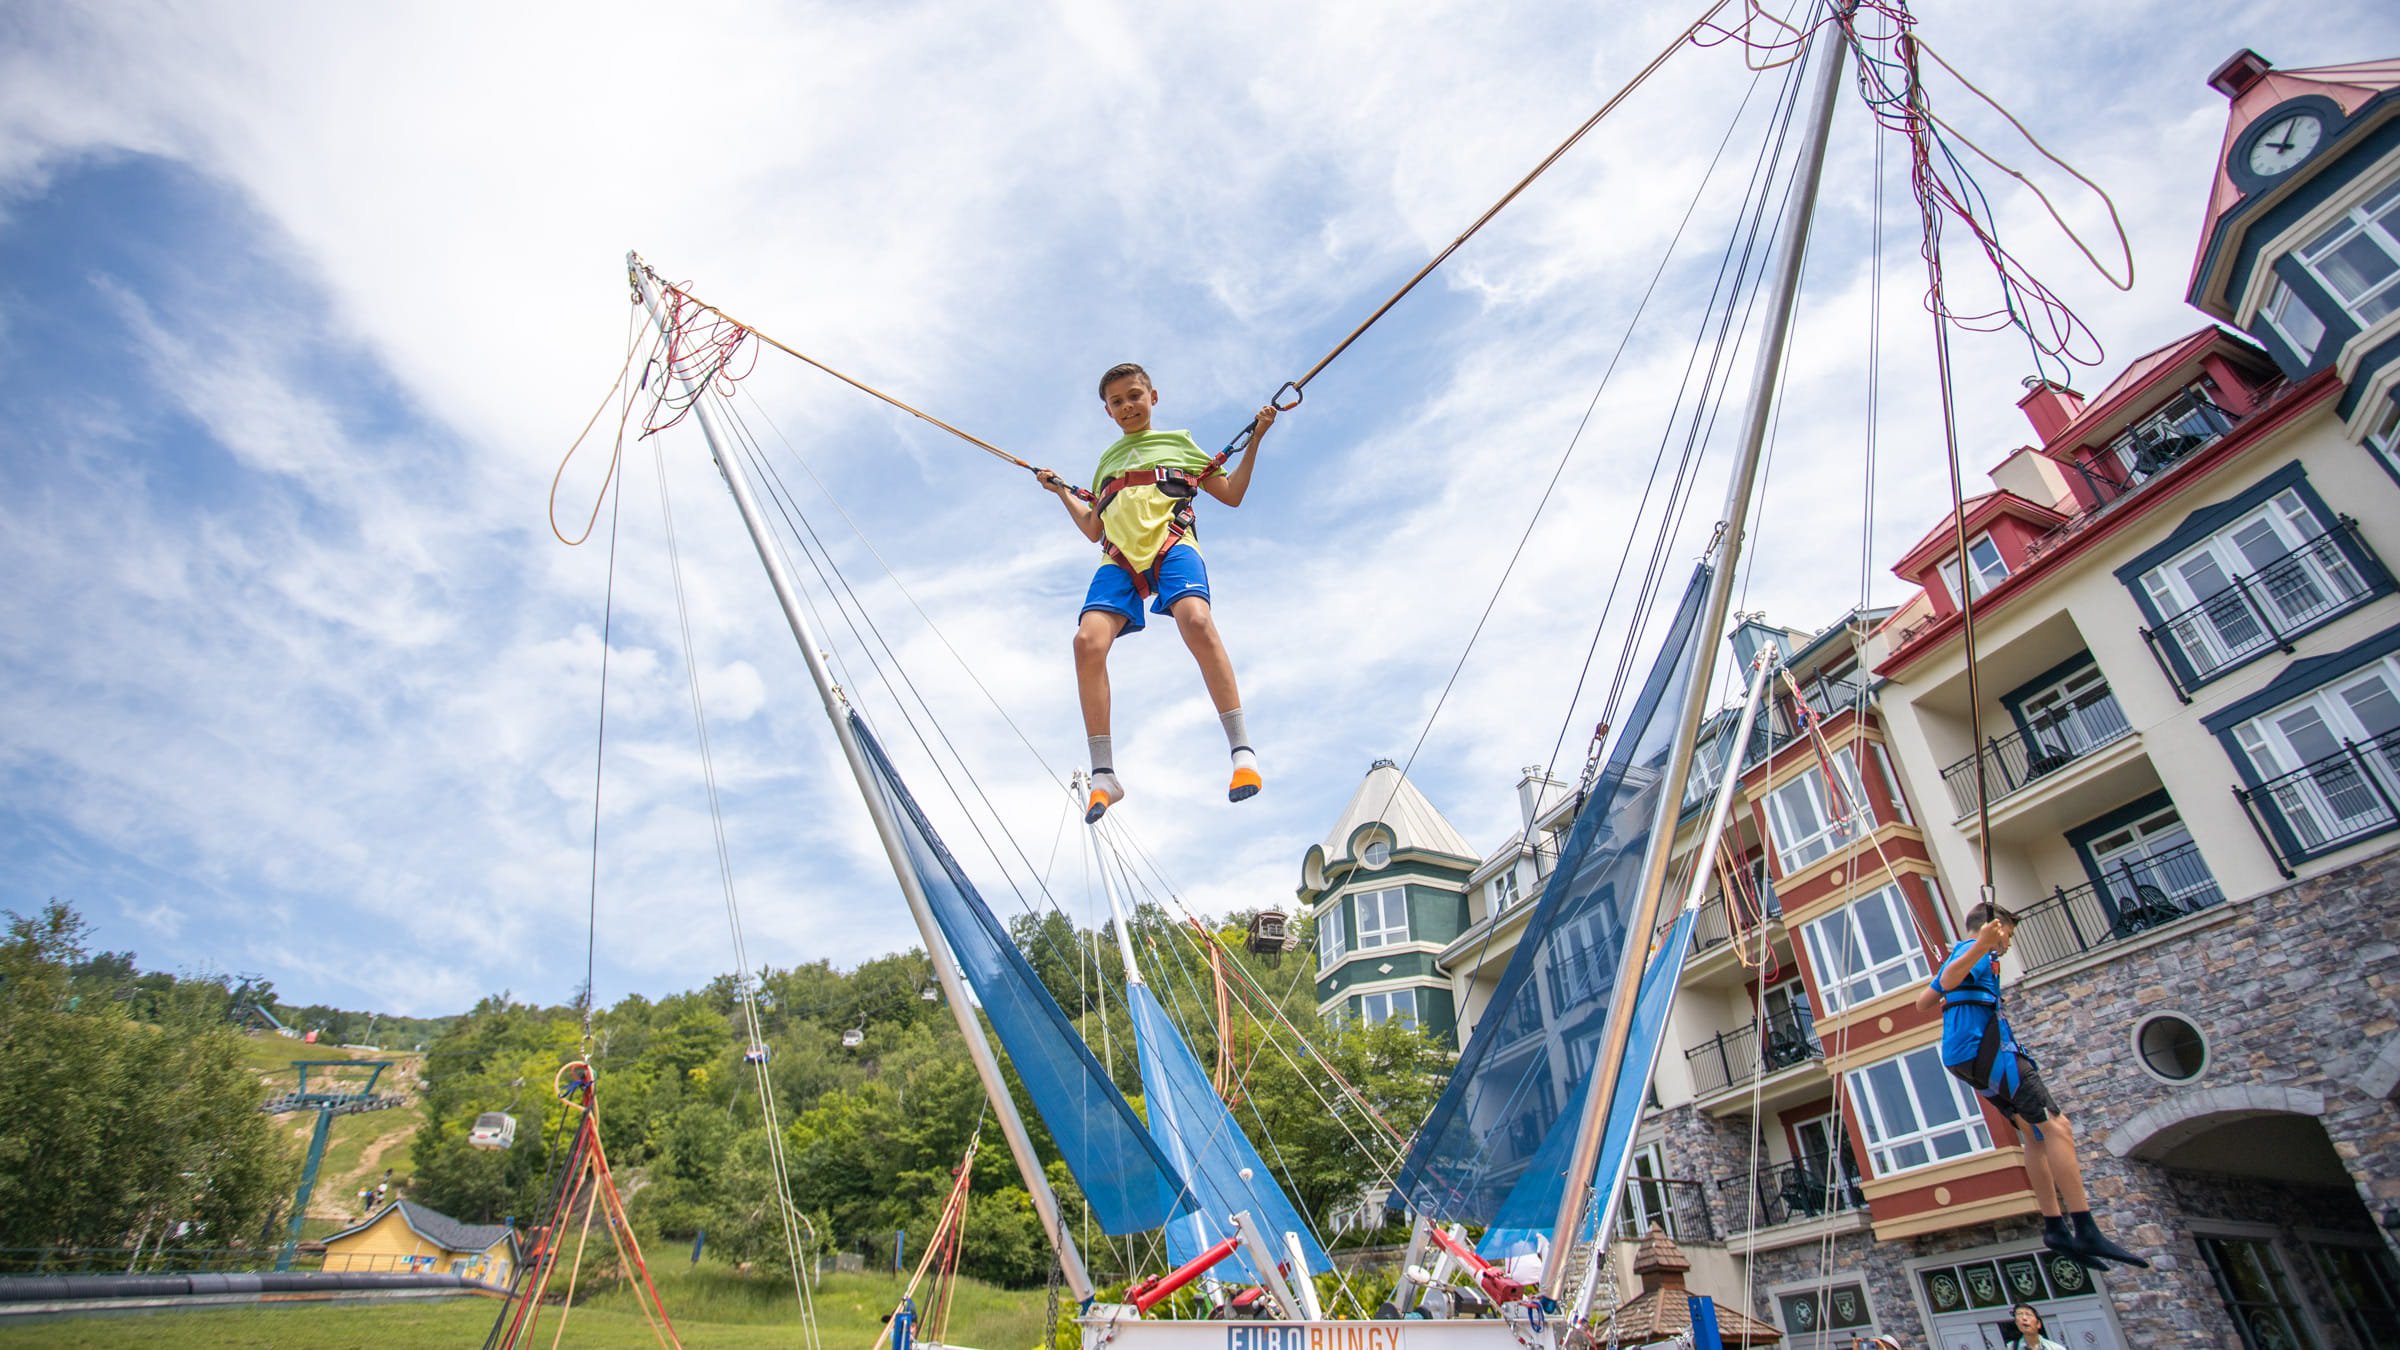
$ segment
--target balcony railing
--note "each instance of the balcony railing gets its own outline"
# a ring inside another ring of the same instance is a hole
[[[2103,884],[2088,883],[2072,889],[2060,888],[2021,911],[2014,944],[2029,973],[2063,962],[2099,947],[2136,936],[2214,906],[2225,897],[2194,843],[2188,842],[2146,857],[2117,859],[2106,866]]]
[[[2092,503],[2026,547],[2027,565],[2065,545],[2176,463],[2221,437],[2236,425],[2238,420],[2195,387],[2182,393],[2113,441],[2107,453],[2089,462],[2060,462],[2081,480]],[[1907,647],[1930,631],[1945,616],[1929,615],[1895,634],[1894,651]]]
[[[2113,440],[2107,453],[2090,461],[2065,464],[2080,478],[2093,504],[2058,526],[2027,548],[2028,561],[2039,558],[2073,538],[2173,465],[2222,436],[2234,426],[2237,419],[2196,390],[2188,390]]]
[[[1627,1177],[1618,1209],[1617,1241],[1639,1241],[1653,1222],[1665,1228],[1670,1239],[1682,1244],[1720,1242],[1722,1238],[1708,1202],[1707,1187],[1699,1180],[1679,1178],[1651,1178],[1634,1175]]]
[[[1770,1074],[1810,1060],[1822,1058],[1823,1050],[1810,1025],[1787,1014],[1775,1014],[1766,1019],[1763,1045],[1760,1035],[1760,1024],[1756,1021],[1715,1037],[1686,1051],[1687,1064],[1693,1077],[1695,1095],[1704,1096],[1746,1084],[1763,1074]]]
[[[1844,1168],[1836,1178],[1835,1171],[1821,1160],[1813,1163],[1790,1161],[1749,1174],[1730,1175],[1716,1180],[1720,1203],[1726,1207],[1728,1230],[1735,1232],[1751,1231],[1865,1208],[1867,1203],[1856,1176]],[[1752,1216],[1746,1227],[1745,1216]]]
[[[2100,684],[2034,719],[2032,737],[2019,730],[2005,737],[1987,739],[1982,761],[1986,801],[1997,801],[2127,735],[2132,730],[2108,686]],[[1957,815],[1963,817],[1976,810],[1975,756],[1965,757],[1942,770]]]
[[[1695,953],[1707,950],[1731,940],[1734,918],[1739,918],[1746,934],[1755,928],[1757,921],[1752,900],[1739,901],[1737,908],[1729,908],[1727,893],[1720,889],[1703,903],[1696,918],[1693,932],[1692,949]],[[1752,894],[1763,901],[1767,918],[1780,918],[1780,906],[1762,863],[1751,871]]]
[[[2291,653],[2294,637],[2351,608],[2390,584],[2378,560],[2359,533],[2356,520],[2343,515],[2336,525],[2253,572],[2234,577],[2231,584],[2142,632],[2179,697],[2188,703],[2190,690],[2255,654],[2276,646]],[[2369,580],[2353,560],[2364,558],[2369,562]]]
[[[2234,789],[2286,877],[2294,875],[2293,864],[2395,828],[2400,817],[2400,728],[2364,742],[2345,741],[2341,750],[2249,789]]]
[[[1741,759],[1741,770],[1745,772],[1802,736],[1803,729],[1787,700],[1778,698],[1762,712],[1754,723]],[[1845,678],[1829,680],[1819,677],[1799,685],[1803,700],[1817,720],[1829,719],[1859,706],[1866,687],[1859,681]],[[1703,743],[1686,786],[1682,808],[1689,811],[1711,795],[1722,777],[1717,768],[1725,755],[1723,737]]]

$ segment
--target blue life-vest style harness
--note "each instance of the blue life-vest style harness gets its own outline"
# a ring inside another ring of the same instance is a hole
[[[2012,1097],[2022,1084],[2019,1062],[2024,1053],[2004,1019],[1996,964],[1987,987],[1974,981],[1973,968],[1955,989],[1943,990],[1945,1022],[1952,1005],[1982,1008],[1983,1014],[1972,1058],[1952,1063],[1945,1052],[1945,1067],[1987,1099]],[[2028,1123],[2036,1138],[2040,1137],[2039,1126]],[[1937,990],[1941,974],[1934,976]],[[1942,969],[1946,970],[1951,962],[1945,960]]]

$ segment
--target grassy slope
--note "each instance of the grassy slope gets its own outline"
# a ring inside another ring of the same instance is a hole
[[[310,1304],[46,1319],[30,1325],[0,1319],[0,1350],[107,1350],[127,1346],[161,1344],[184,1350],[407,1350],[451,1350],[480,1343],[500,1307],[487,1297],[355,1304]],[[762,1296],[758,1285],[704,1265],[699,1271],[661,1269],[661,1296],[684,1344],[695,1350],[788,1347],[802,1343],[788,1284],[780,1301]],[[1030,1350],[1040,1339],[1046,1314],[1044,1290],[1004,1291],[968,1282],[962,1286],[949,1333],[956,1342],[989,1350]],[[818,1300],[818,1327],[827,1350],[868,1350],[882,1330],[881,1319],[900,1287],[887,1276],[828,1276]],[[622,1291],[613,1291],[570,1314],[566,1342],[585,1350],[638,1350],[658,1344],[644,1319]],[[531,1343],[546,1346],[558,1323],[551,1307]]]

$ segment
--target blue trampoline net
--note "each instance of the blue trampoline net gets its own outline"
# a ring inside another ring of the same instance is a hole
[[[1153,1136],[1199,1198],[1198,1206],[1166,1223],[1165,1235],[1171,1266],[1179,1267],[1236,1231],[1229,1216],[1247,1210],[1280,1258],[1284,1255],[1284,1233],[1298,1233],[1309,1275],[1332,1269],[1328,1258],[1215,1090],[1206,1072],[1148,985],[1133,984],[1126,989],[1139,1051],[1141,1077]],[[1214,1269],[1215,1279],[1254,1281],[1259,1277],[1246,1253],[1239,1251]]]
[[[1033,1103],[1103,1230],[1115,1236],[1157,1228],[1193,1202],[1166,1158],[936,834],[863,721],[853,712],[849,720],[865,752],[877,786],[898,820],[906,852],[939,927]]]
[[[1537,1213],[1547,1195],[1548,1223],[1554,1221],[1571,1140],[1554,1146],[1547,1177],[1536,1167],[1553,1132],[1573,1135],[1576,1088],[1592,1076],[1603,1030],[1611,1017],[1632,1015],[1617,986],[1630,912],[1638,896],[1667,758],[1697,649],[1697,621],[1711,570],[1702,564],[1688,583],[1663,643],[1630,711],[1615,729],[1607,762],[1577,816],[1566,846],[1443,1094],[1410,1148],[1393,1200],[1438,1221],[1492,1225],[1523,1182],[1511,1214]]]
[[[1697,915],[1688,911],[1677,915],[1643,974],[1624,1060],[1609,1105],[1601,1146],[1592,1175],[1583,1179],[1585,1187],[1616,1186],[1639,1123]],[[1576,1132],[1595,1075],[1587,1075],[1577,1082],[1566,1106],[1510,1192],[1477,1248],[1489,1260],[1538,1252],[1555,1224]],[[1604,1221],[1613,1218],[1613,1196],[1605,1196],[1586,1207],[1578,1241],[1597,1239]]]

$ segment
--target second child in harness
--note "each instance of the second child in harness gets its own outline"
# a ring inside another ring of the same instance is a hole
[[[1230,508],[1242,504],[1260,447],[1278,411],[1272,404],[1260,409],[1247,453],[1229,474],[1184,431],[1153,430],[1150,421],[1160,395],[1139,365],[1121,364],[1103,374],[1099,396],[1122,434],[1100,457],[1090,503],[1054,472],[1038,471],[1042,485],[1057,494],[1082,534],[1100,544],[1105,557],[1087,591],[1073,644],[1080,702],[1091,753],[1092,787],[1085,819],[1095,821],[1126,792],[1113,767],[1108,653],[1119,635],[1145,628],[1144,610],[1172,617],[1198,665],[1231,749],[1232,769],[1227,798],[1238,803],[1256,794],[1263,786],[1247,731],[1232,664],[1214,622],[1207,577],[1194,534],[1193,500],[1201,491]]]

